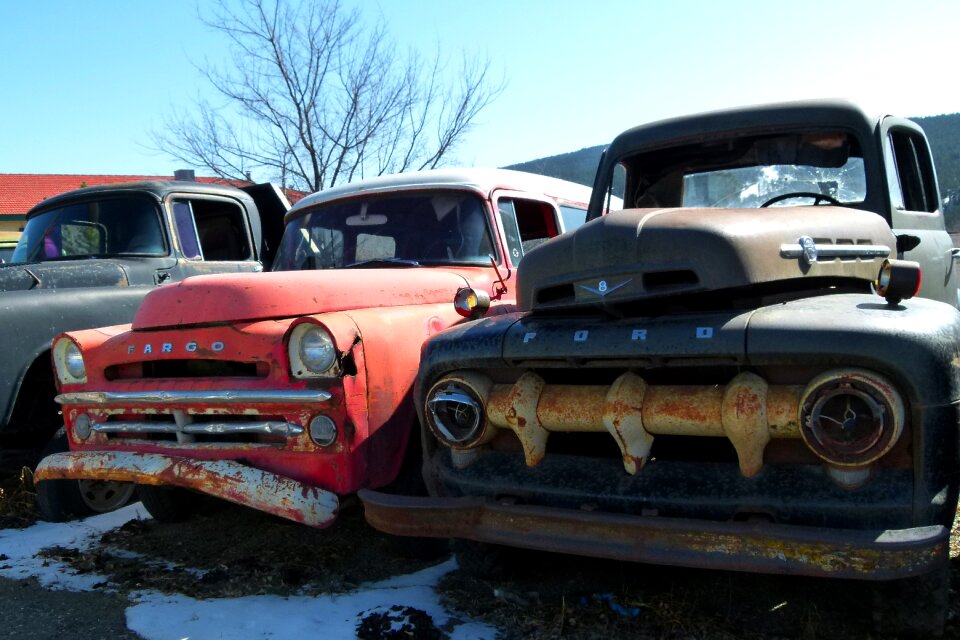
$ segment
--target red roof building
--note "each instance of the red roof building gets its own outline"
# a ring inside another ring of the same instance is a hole
[[[0,230],[13,231],[22,229],[26,212],[46,198],[78,188],[105,184],[151,180],[174,180],[175,176],[111,175],[16,174],[8,174],[0,173]],[[191,177],[196,182],[234,185],[239,186],[251,183],[230,180],[214,177]],[[292,205],[306,194],[296,191],[285,189],[288,200]]]

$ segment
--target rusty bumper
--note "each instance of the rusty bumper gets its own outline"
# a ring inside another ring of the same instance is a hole
[[[91,452],[73,451],[49,456],[40,461],[33,478],[38,481],[60,479],[94,479],[180,487],[197,491],[311,526],[324,527],[333,523],[338,509],[338,497],[334,493],[230,460],[201,460],[167,455],[124,452]]]
[[[867,531],[625,515],[499,503],[482,498],[427,498],[391,495],[363,489],[358,494],[364,505],[367,522],[381,531],[397,535],[460,538],[524,548],[656,564],[768,573],[876,580],[887,580],[925,574],[948,560],[948,529],[940,525],[899,530]]]

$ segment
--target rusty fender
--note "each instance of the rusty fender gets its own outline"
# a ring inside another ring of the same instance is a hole
[[[318,528],[329,526],[334,521],[338,508],[338,497],[334,493],[284,477],[228,460],[205,461],[168,455],[124,452],[85,452],[75,451],[51,455],[43,459],[35,471],[34,480],[77,479],[108,480],[151,485],[180,487],[193,490]]]
[[[947,562],[949,531],[941,525],[890,531],[868,531],[626,515],[498,503],[477,497],[431,498],[392,495],[364,489],[358,492],[369,524],[382,531],[397,535],[459,538],[523,548],[655,564],[765,573],[876,580],[889,580],[924,574]]]

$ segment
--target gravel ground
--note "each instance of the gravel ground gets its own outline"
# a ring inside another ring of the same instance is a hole
[[[43,589],[32,580],[20,581],[0,578],[0,638],[40,640],[133,640],[141,637],[127,629],[124,612],[129,604],[125,596],[94,592],[51,591]]]

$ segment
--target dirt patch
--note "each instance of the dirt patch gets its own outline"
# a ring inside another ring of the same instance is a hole
[[[799,638],[864,636],[870,628],[870,599],[858,583],[765,576],[727,572],[663,567],[528,553],[513,561],[507,576],[481,580],[457,571],[445,577],[438,588],[447,604],[461,614],[493,623],[504,631],[503,638],[549,638],[596,639],[614,637],[649,638],[737,638],[784,637]]]
[[[405,606],[393,606],[387,611],[371,612],[363,618],[357,628],[357,640],[442,640],[448,636],[436,626],[429,614],[416,608]]]
[[[205,511],[182,523],[163,523],[152,520],[135,520],[103,535],[98,546],[83,552],[59,548],[45,550],[46,556],[66,563],[78,571],[105,575],[112,586],[126,592],[148,589],[200,598],[215,598],[267,594],[284,595],[346,592],[364,583],[420,570],[435,562],[405,558],[397,554],[390,539],[366,526],[358,504],[346,503],[337,521],[330,528],[318,530],[252,510],[210,500]]]

